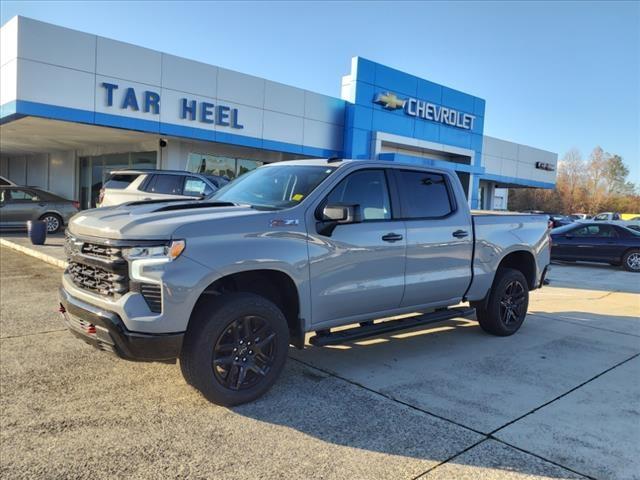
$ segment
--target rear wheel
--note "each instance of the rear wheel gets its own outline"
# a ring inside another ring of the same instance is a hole
[[[51,234],[56,233],[60,230],[63,224],[62,218],[58,215],[53,213],[48,213],[41,216],[40,220],[45,222],[47,231],[47,233]]]
[[[625,270],[633,272],[640,272],[640,250],[630,250],[623,255],[622,265]]]
[[[520,271],[508,268],[500,268],[497,273],[487,303],[472,304],[476,309],[477,320],[483,330],[494,335],[507,336],[514,334],[521,326],[526,316],[528,305],[529,290],[526,279]]]
[[[202,392],[207,399],[219,405],[230,406],[249,402],[256,399],[268,391],[275,382],[282,370],[286,359],[289,341],[288,326],[283,314],[273,303],[258,295],[247,293],[229,293],[198,307],[186,336],[180,359],[181,368],[186,381]]]

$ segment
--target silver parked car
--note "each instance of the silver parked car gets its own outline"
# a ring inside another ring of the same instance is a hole
[[[56,233],[67,224],[72,216],[78,212],[79,202],[68,200],[49,192],[33,187],[11,186],[0,186],[0,228],[5,229],[25,228],[27,221],[42,220],[46,222],[48,233]]]

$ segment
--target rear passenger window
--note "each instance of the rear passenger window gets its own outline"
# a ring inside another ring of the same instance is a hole
[[[397,172],[399,184],[399,192],[402,197],[403,209],[403,214],[405,218],[419,218],[442,217],[447,215],[453,211],[453,206],[450,197],[445,177],[439,174],[415,171],[408,171],[402,170]]]
[[[117,189],[123,189],[129,186],[140,174],[114,174],[104,183],[104,188]]]
[[[147,192],[156,193],[176,195],[182,195],[182,190],[183,176],[164,174],[156,174],[151,180],[145,189]]]

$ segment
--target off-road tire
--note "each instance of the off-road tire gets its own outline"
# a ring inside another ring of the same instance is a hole
[[[509,268],[500,268],[497,273],[487,302],[471,303],[476,309],[476,317],[482,329],[488,333],[499,336],[509,336],[518,331],[525,319],[528,307],[529,291],[526,279],[520,271]],[[512,314],[506,314],[507,310],[511,310]]]
[[[219,405],[228,406],[238,405],[255,400],[267,392],[276,381],[284,366],[287,357],[289,341],[289,332],[286,319],[278,307],[267,299],[255,294],[238,292],[240,293],[227,293],[199,304],[192,318],[184,340],[182,351],[179,359],[181,370],[186,381],[201,392],[208,400]],[[268,354],[261,351],[261,344],[274,334],[268,345]],[[255,336],[263,331],[270,333],[262,338]],[[239,378],[246,378],[247,386],[238,382]],[[234,345],[235,350],[230,350],[226,345]],[[256,332],[247,332],[246,328],[250,330],[255,327]],[[225,351],[230,351],[231,361],[226,354]],[[262,362],[262,358],[268,358],[270,362]],[[239,377],[244,369],[246,377]],[[230,361],[220,365],[221,360]],[[249,317],[249,328],[245,323]],[[229,367],[226,372],[220,370]],[[242,363],[244,358],[248,363]]]

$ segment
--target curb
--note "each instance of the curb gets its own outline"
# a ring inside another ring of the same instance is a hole
[[[60,268],[66,269],[67,265],[66,261],[58,259],[50,255],[43,253],[31,248],[20,245],[16,243],[10,241],[4,238],[0,238],[0,245],[4,246],[11,249],[18,251],[22,253],[39,259],[45,262]]]

